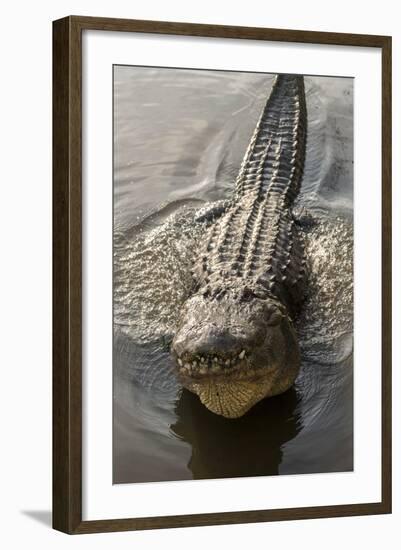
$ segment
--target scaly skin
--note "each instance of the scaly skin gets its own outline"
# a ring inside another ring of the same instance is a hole
[[[306,147],[306,108],[303,76],[278,75],[246,151],[236,182],[233,196],[223,213],[210,226],[193,267],[194,293],[184,304],[180,324],[172,344],[172,352],[176,360],[180,379],[184,386],[199,395],[202,402],[213,412],[231,418],[242,416],[257,402],[265,397],[284,392],[292,385],[299,370],[300,358],[297,339],[292,321],[303,299],[306,274],[303,248],[292,213],[292,206],[300,188]]]

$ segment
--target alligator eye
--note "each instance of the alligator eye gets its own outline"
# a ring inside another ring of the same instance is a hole
[[[255,294],[253,290],[247,287],[245,287],[242,292],[242,299],[244,302],[248,302],[254,299],[255,298]]]

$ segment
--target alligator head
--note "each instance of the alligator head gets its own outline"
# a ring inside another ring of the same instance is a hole
[[[260,289],[242,287],[199,291],[190,297],[184,304],[180,324],[172,343],[172,352],[177,364],[178,375],[184,387],[197,394],[204,405],[213,412],[228,418],[236,418],[242,416],[255,404],[263,398],[284,392],[292,385],[299,370],[300,358],[298,343],[293,325],[285,307],[273,296]]]

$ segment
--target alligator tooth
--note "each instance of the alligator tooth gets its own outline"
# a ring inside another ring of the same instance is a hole
[[[179,357],[177,361],[180,367],[184,366],[183,365],[183,362]]]
[[[246,350],[242,350],[240,354],[239,353],[239,358],[242,360],[244,357],[246,352],[244,351]]]

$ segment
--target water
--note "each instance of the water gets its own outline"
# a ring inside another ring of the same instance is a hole
[[[298,202],[314,212],[320,222],[306,230],[305,238],[310,274],[308,297],[296,325],[302,352],[302,367],[294,387],[283,395],[262,401],[241,419],[229,420],[213,414],[204,407],[196,396],[181,388],[175,376],[169,352],[169,344],[177,322],[180,306],[190,291],[191,281],[189,269],[205,227],[193,220],[196,212],[205,203],[230,196],[243,155],[272,83],[273,76],[261,74],[121,67],[115,67],[114,281],[114,437],[113,478],[116,483],[345,471],[353,469],[353,248],[352,225],[353,191],[353,142],[352,79],[317,77],[305,79],[308,114],[308,141],[304,181]]]

